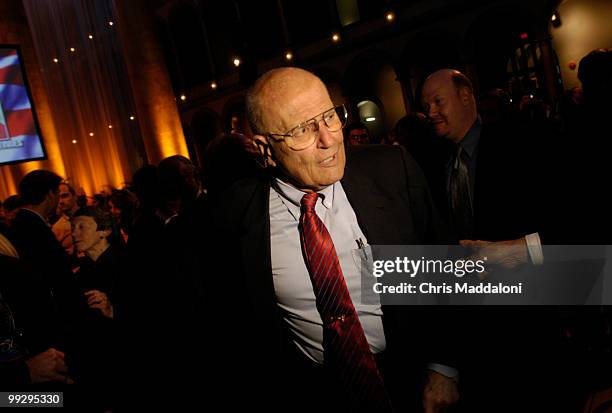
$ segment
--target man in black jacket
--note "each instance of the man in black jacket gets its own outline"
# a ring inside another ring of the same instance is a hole
[[[49,225],[48,220],[56,210],[59,200],[59,188],[62,178],[52,172],[44,170],[36,170],[27,174],[21,181],[19,185],[20,195],[23,205],[11,225],[8,236],[18,252],[21,259],[29,263],[44,276],[47,283],[51,288],[65,283],[71,274],[71,267],[69,258],[60,244],[56,239]]]
[[[56,335],[62,338],[62,342],[69,346],[76,331],[76,322],[83,306],[81,294],[73,282],[70,258],[55,237],[48,223],[49,217],[56,211],[59,199],[59,188],[62,178],[52,172],[44,170],[36,170],[27,174],[21,181],[19,185],[19,192],[23,205],[12,223],[8,233],[8,237],[15,247],[21,260],[33,270],[38,276],[36,288],[44,289],[52,300],[52,305],[57,314]],[[72,350],[68,348],[62,348],[68,355],[67,363],[70,367]]]
[[[551,177],[559,173],[548,162],[557,158],[551,153],[544,153],[543,148],[551,149],[546,140],[548,131],[541,125],[525,125],[502,121],[490,124],[481,123],[471,82],[466,76],[456,70],[444,69],[431,74],[423,84],[422,103],[435,133],[451,142],[453,147],[446,163],[446,181],[432,185],[432,190],[440,195],[434,198],[441,201],[439,207],[444,213],[457,241],[473,250],[474,254],[487,258],[489,266],[499,265],[506,270],[525,265],[538,265],[544,262],[542,243],[563,242],[571,231],[572,214],[565,214],[560,222],[555,219],[555,212],[565,210],[563,201],[559,203]],[[556,362],[560,349],[559,322],[555,309],[546,307],[515,306],[511,307],[497,306],[477,307],[455,308],[456,337],[462,337],[462,358],[459,362],[467,411],[515,411],[529,404],[534,409],[564,407],[559,394],[566,396],[568,392],[560,391],[560,363]]]
[[[326,337],[336,319],[344,324],[345,316],[326,319],[321,302],[326,292],[317,289],[317,275],[308,241],[305,213],[307,199],[315,199],[313,208],[329,234],[326,239],[333,240],[333,258],[354,306],[361,334],[365,335],[369,350],[353,348],[354,354],[369,358],[373,354],[394,407],[415,407],[424,404],[429,411],[436,411],[455,402],[457,398],[454,370],[447,365],[441,353],[431,351],[436,342],[430,333],[442,328],[434,322],[436,311],[431,309],[366,305],[360,300],[360,273],[355,260],[368,244],[395,245],[436,243],[444,239],[423,175],[411,157],[398,147],[372,146],[345,151],[342,133],[347,111],[341,106],[334,106],[324,84],[311,73],[296,68],[281,68],[266,73],[255,83],[247,98],[247,107],[257,146],[268,169],[259,176],[240,181],[211,202],[210,220],[205,249],[207,308],[220,310],[211,320],[212,343],[222,343],[224,356],[219,373],[220,381],[246,392],[245,399],[251,393],[273,410],[331,410],[333,405],[342,411],[356,409],[345,396],[352,394],[344,387],[327,357],[340,357]],[[427,375],[425,390],[421,390],[418,380]],[[362,410],[372,401],[365,395]]]

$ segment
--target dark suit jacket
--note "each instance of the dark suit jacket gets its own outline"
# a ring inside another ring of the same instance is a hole
[[[473,188],[474,214],[474,239],[495,241],[519,238],[530,233],[539,232],[544,242],[553,243],[559,239],[554,229],[559,226],[556,212],[562,208],[563,204],[560,200],[560,183],[557,177],[562,166],[559,161],[553,130],[548,124],[500,122],[482,125],[481,133],[477,148],[475,175],[475,188]],[[433,139],[438,144],[430,146],[432,151],[438,151],[438,156],[420,157],[416,159],[424,170],[436,204],[445,221],[450,223],[446,176],[446,169],[454,151],[448,140]],[[568,218],[567,213],[562,223],[565,230]]]
[[[493,240],[516,239],[530,233],[539,232],[544,242],[554,240],[555,236],[549,236],[555,225],[550,206],[560,207],[555,201],[558,197],[554,190],[556,160],[551,143],[552,131],[544,125],[530,124],[511,124],[503,123],[483,125],[478,150],[476,172],[476,185],[474,195],[474,207],[476,239]]]
[[[53,296],[40,276],[29,265],[18,259],[0,254],[0,294],[7,307],[0,306],[0,336],[13,338],[16,345],[25,351],[20,352],[22,357],[11,362],[0,362],[0,385],[17,390],[35,390],[30,386],[30,379],[28,370],[24,362],[27,357],[33,356],[52,347],[61,351],[65,351],[65,330],[58,315]],[[8,325],[7,310],[12,314],[15,330]],[[6,354],[0,354],[0,359],[6,359]],[[44,390],[41,386],[38,390]]]
[[[557,149],[552,141],[553,130],[545,124],[499,122],[482,126],[476,161],[474,197],[474,239],[494,241],[516,239],[537,231],[543,244],[563,243],[573,231],[569,231],[568,223],[573,215],[556,213],[562,210],[565,203],[560,196],[560,183],[555,179],[559,172]],[[466,387],[462,399],[469,411],[486,411],[501,400],[509,399],[518,406],[528,400],[550,403],[546,398],[551,394],[560,376],[553,369],[562,366],[556,359],[560,351],[559,322],[555,308],[527,306],[479,306],[453,308],[455,336],[461,339],[463,356],[458,361],[462,384]],[[449,210],[446,183],[432,166],[425,168],[439,208],[449,222]],[[525,373],[535,365],[546,373],[545,384],[534,385],[541,377]],[[495,411],[513,411],[515,405],[504,400],[503,406],[496,406]],[[436,164],[439,172],[442,164],[448,162],[451,150],[439,154],[445,160]]]
[[[59,277],[65,276],[71,274],[71,269],[70,260],[60,244],[55,237],[50,227],[38,216],[34,213],[28,210],[20,210],[12,223],[8,236],[11,241],[17,250],[21,259],[35,267],[40,273],[50,277],[49,282],[53,282]]]
[[[40,274],[41,280],[52,293],[65,326],[73,325],[73,317],[78,311],[80,294],[72,283],[72,274],[70,258],[55,237],[51,229],[41,218],[31,211],[21,209],[15,218],[8,233],[8,237],[18,251],[20,259],[32,267],[35,273]]]
[[[239,381],[242,389],[252,389],[255,383],[258,398],[290,397],[292,393],[302,401],[308,399],[313,383],[298,385],[299,377],[294,347],[289,339],[277,306],[272,277],[270,240],[269,194],[271,177],[266,174],[239,182],[215,200],[211,200],[209,236],[205,259],[208,312],[213,307],[220,311],[210,332],[232,356],[225,358],[218,374],[234,385]],[[425,179],[413,159],[401,147],[381,146],[347,148],[347,163],[344,177],[341,182],[369,244],[392,245],[444,243],[445,236],[434,209]],[[405,381],[417,381],[426,362],[434,361],[444,363],[443,358],[432,358],[434,340],[430,341],[435,309],[391,307],[383,307],[383,322],[387,344],[386,357],[390,360],[388,364],[401,371]],[[416,386],[405,385],[402,389],[403,394],[416,390]]]

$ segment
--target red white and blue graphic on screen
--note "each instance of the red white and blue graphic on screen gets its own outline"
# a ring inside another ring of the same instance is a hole
[[[21,68],[20,58],[16,49],[0,47],[0,164],[44,158],[44,153],[41,141],[36,125],[31,104]]]

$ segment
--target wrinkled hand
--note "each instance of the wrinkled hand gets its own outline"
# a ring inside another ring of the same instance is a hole
[[[84,293],[87,298],[87,303],[90,308],[95,309],[99,309],[104,316],[112,319],[114,316],[113,306],[112,305],[106,294],[98,290],[89,290]]]
[[[529,257],[527,244],[524,238],[520,239],[494,242],[477,240],[462,240],[459,242],[461,246],[469,248],[471,252],[469,259],[474,260],[482,260],[486,257],[487,266],[498,266],[507,269],[511,269],[528,262]],[[489,274],[486,272],[482,274],[479,274],[480,278],[484,278]]]
[[[456,381],[441,374],[434,371],[428,371],[428,375],[423,394],[424,413],[436,413],[446,411],[444,410],[458,402],[459,395]]]
[[[73,380],[68,376],[68,372],[64,360],[64,353],[53,348],[51,348],[25,361],[29,371],[32,384],[51,381],[60,381],[69,384],[73,384]]]

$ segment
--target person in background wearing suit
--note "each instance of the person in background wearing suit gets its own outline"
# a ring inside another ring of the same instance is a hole
[[[457,402],[456,372],[434,348],[438,342],[432,334],[441,327],[434,322],[436,311],[412,307],[365,305],[361,300],[359,257],[367,253],[367,244],[396,245],[443,242],[444,237],[423,174],[402,147],[373,145],[345,148],[342,131],[347,115],[344,106],[334,106],[323,82],[312,73],[296,68],[279,68],[262,75],[248,92],[246,103],[255,143],[267,168],[256,177],[243,179],[210,201],[208,239],[204,252],[206,307],[222,309],[211,329],[223,342],[227,356],[218,368],[220,382],[244,392],[250,391],[268,410],[317,411],[417,411],[424,407],[427,412],[439,411]]]
[[[52,304],[57,313],[57,334],[66,347],[57,349],[66,353],[66,363],[71,369],[72,337],[75,333],[76,317],[79,311],[82,296],[72,283],[73,276],[70,257],[56,238],[49,225],[48,220],[57,209],[59,198],[59,188],[62,178],[53,172],[45,170],[36,170],[27,174],[19,184],[19,194],[24,206],[19,210],[8,232],[8,237],[16,249],[21,260],[32,268],[33,272],[39,275],[40,285],[52,299]]]
[[[62,179],[54,173],[43,170],[36,170],[26,175],[19,184],[20,197],[23,205],[13,220],[8,232],[8,236],[14,247],[3,251],[15,252],[9,257],[0,255],[1,293],[5,302],[3,310],[12,318],[14,313],[15,318],[10,324],[22,330],[20,334],[12,336],[16,343],[26,348],[28,353],[36,356],[29,358],[19,357],[2,365],[1,369],[9,368],[9,385],[17,386],[52,381],[72,382],[64,358],[65,345],[70,328],[66,320],[66,315],[70,312],[68,306],[64,306],[67,291],[65,287],[70,275],[70,265],[68,257],[52,232],[47,220],[56,210],[59,198],[59,186]],[[58,314],[58,309],[66,311]]]
[[[529,254],[534,261],[541,261],[540,236],[537,225],[541,222],[538,211],[540,196],[528,189],[541,183],[541,172],[535,169],[532,152],[534,145],[526,138],[527,131],[514,129],[508,125],[483,125],[477,111],[476,101],[470,80],[457,70],[443,69],[432,73],[423,84],[422,103],[436,135],[454,142],[454,151],[447,163],[445,188],[433,187],[432,191],[445,191],[446,205],[440,205],[441,211],[446,212],[448,222],[458,240],[476,240],[504,241],[516,255],[507,259],[509,265],[527,262]]]
[[[478,112],[471,82],[466,76],[456,70],[444,69],[435,72],[426,79],[422,92],[422,103],[435,133],[453,143],[454,149],[446,162],[446,182],[431,189],[444,194],[434,198],[445,202],[439,208],[447,213],[447,220],[457,240],[478,256],[487,257],[488,265],[511,269],[522,265],[543,263],[542,242],[555,243],[554,226],[543,217],[552,214],[546,207],[555,195],[547,192],[552,187],[548,182],[546,160],[538,146],[547,134],[535,125],[514,125],[503,122],[482,124]],[[560,402],[560,374],[554,373],[561,364],[553,362],[559,348],[558,318],[553,308],[518,306],[490,306],[483,308],[457,308],[453,315],[456,319],[457,336],[461,335],[464,348],[462,362],[458,362],[465,390],[463,404],[468,411],[516,411],[517,406],[524,407],[527,403],[535,410],[543,408],[560,411],[568,406]],[[534,376],[527,372],[535,367],[546,376]],[[564,222],[570,221],[571,216],[567,215]]]
[[[36,271],[43,275],[50,288],[59,290],[52,293],[59,297],[65,293],[64,288],[72,274],[70,258],[55,237],[49,225],[49,219],[56,211],[59,200],[59,188],[62,178],[54,173],[46,170],[36,170],[27,174],[21,181],[19,185],[19,194],[23,204],[12,223],[8,233],[8,237],[16,248],[22,260],[32,265]]]

